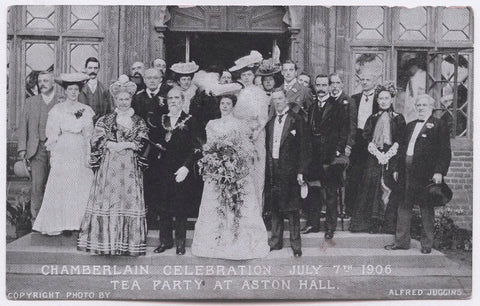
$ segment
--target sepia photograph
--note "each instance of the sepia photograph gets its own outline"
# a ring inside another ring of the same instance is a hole
[[[97,5],[70,4],[65,3],[14,4],[2,6],[6,66],[1,94],[5,105],[5,217],[5,297],[8,303],[16,301],[213,301],[232,302],[424,300],[470,300],[472,296],[474,112],[474,9],[469,2],[435,6],[343,5],[324,3],[285,6],[270,4],[166,5],[158,1],[140,5],[102,1]]]

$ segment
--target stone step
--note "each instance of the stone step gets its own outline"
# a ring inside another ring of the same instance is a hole
[[[324,232],[304,234],[301,235],[302,247],[314,247],[327,248],[331,247],[346,248],[383,248],[384,246],[393,242],[393,235],[383,234],[377,234],[355,233],[337,231],[333,240],[328,240],[324,239]],[[78,234],[74,233],[71,237],[66,237],[62,235],[54,236],[44,235],[34,232],[11,243],[12,246],[17,244],[35,246],[67,246],[76,247]],[[147,246],[157,247],[159,243],[159,230],[152,230],[148,232],[147,241]],[[194,231],[190,230],[187,232],[186,247],[191,246],[193,239]],[[284,232],[283,247],[290,247],[289,231]],[[412,247],[420,247],[419,241],[412,240]]]
[[[432,254],[426,255],[420,253],[418,243],[413,243],[411,250],[387,251],[382,248],[384,244],[391,242],[392,237],[387,235],[354,234],[343,232],[330,241],[323,240],[318,236],[310,238],[311,241],[318,241],[316,246],[302,246],[303,256],[299,258],[293,258],[291,249],[286,244],[282,250],[270,252],[266,258],[239,262],[252,262],[269,263],[277,265],[286,264],[291,264],[292,260],[299,264],[334,264],[343,263],[360,265],[365,264],[393,264],[397,266],[430,267],[443,267],[446,257],[440,252],[433,250]],[[99,256],[77,251],[75,243],[75,237],[43,237],[38,234],[29,234],[7,245],[7,263],[12,264],[29,264],[33,263],[44,264],[149,264],[186,264],[190,265],[223,262],[228,263],[232,261],[227,260],[208,258],[201,258],[191,255],[189,246],[185,256],[176,256],[174,247],[161,254],[152,253],[155,246],[148,246],[146,256],[134,257]],[[49,244],[31,244],[32,237],[44,239],[48,238]],[[364,247],[352,247],[353,241]]]

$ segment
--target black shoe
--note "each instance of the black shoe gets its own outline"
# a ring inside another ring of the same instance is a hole
[[[299,233],[303,234],[314,233],[318,233],[320,231],[318,227],[308,226],[307,226]]]
[[[407,250],[407,248],[400,247],[394,244],[388,244],[390,245],[385,245],[384,248],[386,250]]]
[[[302,255],[302,251],[300,250],[293,250],[293,253],[294,257],[301,257]]]
[[[155,249],[154,248],[154,253],[162,253],[168,249],[170,249],[174,246],[172,245],[167,245],[162,243],[162,244]]]
[[[324,239],[332,239],[334,236],[334,232],[330,230],[327,230],[325,233],[324,237],[326,238]]]
[[[181,246],[177,246],[176,250],[176,254],[179,255],[184,255],[186,251],[185,248],[185,246],[183,245],[179,245]]]
[[[422,247],[421,249],[421,253],[424,254],[430,254],[431,252],[431,248],[427,247]]]
[[[282,249],[282,247],[270,247],[270,251],[278,250]]]

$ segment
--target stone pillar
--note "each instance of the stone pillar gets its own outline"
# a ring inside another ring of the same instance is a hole
[[[300,28],[289,27],[290,41],[290,46],[289,55],[290,59],[296,63],[300,66],[302,64],[301,59],[301,43],[300,41],[301,37],[299,36],[300,30]]]
[[[329,42],[328,38],[329,16],[329,10],[327,7],[315,6],[309,6],[306,8],[304,21],[305,23],[305,68],[312,77],[320,73],[329,73],[328,56]]]
[[[335,38],[335,61],[334,66],[335,71],[344,74],[345,89],[347,94],[353,94],[347,91],[350,87],[350,83],[353,81],[354,75],[354,71],[350,71],[349,66],[349,62],[351,57],[351,53],[350,48],[348,41],[348,28],[350,16],[350,8],[348,7],[339,6],[331,8],[335,10],[335,29],[336,33]]]
[[[128,73],[130,67],[133,62],[138,61],[144,62],[145,66],[150,66],[151,59],[151,55],[149,51],[150,39],[150,34],[152,30],[150,23],[150,7],[146,6],[124,6],[125,11],[124,16],[125,16],[124,27],[124,45],[125,47],[124,52],[123,67],[124,71],[119,73]]]
[[[167,8],[166,6],[152,6],[150,12],[150,22],[152,26],[153,24],[154,31],[151,31],[150,43],[151,47],[150,52],[151,58],[154,59],[158,58],[165,59],[166,52],[165,39],[165,31],[167,30],[167,26],[165,24],[166,20]]]

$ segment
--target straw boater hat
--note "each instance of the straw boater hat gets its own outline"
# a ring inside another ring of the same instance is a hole
[[[252,50],[249,55],[240,58],[235,61],[235,66],[232,67],[228,70],[232,72],[238,71],[244,68],[254,68],[259,65],[259,64],[263,59],[262,55],[257,51],[256,50]]]
[[[170,69],[172,71],[178,74],[183,75],[189,75],[194,73],[198,71],[199,70],[199,66],[193,61],[191,62],[183,63],[177,63],[172,65]]]
[[[257,75],[264,76],[268,76],[273,75],[280,72],[282,68],[281,64],[279,63],[274,63],[273,59],[271,57],[270,59],[266,59],[262,61],[259,67],[256,72]]]
[[[89,76],[88,75],[84,73],[80,73],[76,72],[77,73],[62,73],[57,77],[55,78],[55,82],[62,86],[64,86],[67,84],[82,84],[88,80]]]

